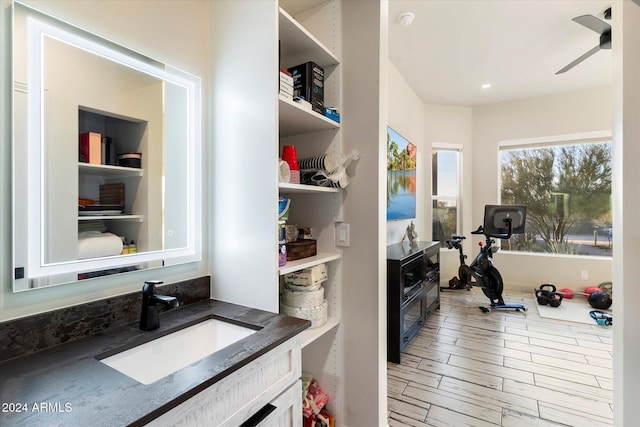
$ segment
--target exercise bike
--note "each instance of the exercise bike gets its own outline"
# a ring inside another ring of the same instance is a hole
[[[479,286],[490,301],[490,307],[479,306],[481,310],[486,313],[496,309],[523,311],[527,310],[523,304],[509,304],[505,303],[502,296],[503,288],[503,281],[499,272],[493,263],[492,255],[498,251],[499,247],[494,245],[495,239],[508,239],[514,234],[523,234],[526,220],[526,206],[520,205],[486,205],[484,223],[476,230],[470,234],[484,234],[486,243],[479,242],[480,250],[474,261],[469,265],[465,264],[467,256],[463,253],[462,242],[466,236],[458,235],[452,235],[451,240],[446,242],[449,249],[456,248],[459,252],[460,266],[458,272],[460,288],[465,288],[469,290],[474,286]]]

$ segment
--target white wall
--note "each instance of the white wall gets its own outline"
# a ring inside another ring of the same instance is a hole
[[[420,240],[431,240],[431,217],[430,212],[427,208],[430,200],[431,188],[430,172],[431,168],[431,147],[424,135],[424,115],[423,111],[424,105],[420,99],[391,62],[385,59],[389,70],[388,87],[388,126],[417,147],[416,196],[416,219],[387,221],[387,235],[386,239],[388,245],[398,243],[402,240],[408,225],[413,221]]]
[[[425,137],[429,144],[439,143],[452,144],[462,147],[460,173],[462,183],[461,194],[461,202],[458,213],[461,217],[461,227],[459,233],[468,235],[471,230],[477,228],[471,221],[472,177],[470,172],[472,159],[472,132],[473,116],[471,107],[448,106],[425,104],[424,109],[424,115]],[[459,260],[457,251],[444,248],[440,252],[440,280],[444,285],[454,276],[458,275]],[[429,221],[431,221],[431,206],[430,198],[431,192],[429,192],[429,199],[425,208],[429,214]],[[471,249],[470,240],[462,244],[467,254]],[[429,182],[431,182],[431,162],[429,162]]]
[[[11,218],[12,192],[10,174],[12,163],[11,136],[12,94],[14,90],[11,80],[11,49],[6,41],[11,40],[11,0],[0,0],[0,172],[0,229],[0,321],[9,317],[4,315],[4,308],[7,304],[4,295],[10,292],[12,276],[12,243]]]
[[[26,3],[43,11],[136,51],[202,78],[203,92],[207,91],[209,22],[208,17],[209,3],[200,1],[174,1],[152,2],[141,0],[124,1],[112,0],[77,1],[69,0],[27,0]],[[11,84],[9,72],[10,52],[5,44],[11,39],[4,34],[10,27],[8,2],[2,1],[2,72],[0,84],[2,88],[1,133],[0,148],[2,153],[0,199],[0,237],[0,321],[11,319],[126,293],[141,289],[143,281],[152,278],[171,282],[209,274],[206,261],[152,271],[115,276],[102,280],[91,280],[81,285],[71,284],[18,293],[11,292],[12,268],[11,227],[11,190],[9,186],[11,175],[11,137],[9,133]],[[207,126],[203,123],[204,158],[206,158],[208,141]],[[203,121],[207,114],[206,102],[203,106]],[[207,184],[203,182],[203,192],[207,193]],[[203,233],[206,234],[207,222],[205,220]],[[202,259],[206,259],[207,245]],[[207,207],[202,217],[207,218]]]
[[[386,394],[386,250],[385,246],[386,172],[386,132],[388,103],[387,96],[387,23],[388,3],[384,0],[380,3],[364,1],[342,1],[343,39],[343,113],[342,136],[345,153],[355,147],[362,154],[357,164],[357,174],[344,192],[344,220],[351,223],[351,246],[343,250],[343,328],[345,332],[343,351],[344,355],[345,418],[339,422],[353,427],[386,425]]]
[[[471,174],[465,172],[470,168],[471,156],[466,154],[471,150],[472,134],[472,109],[468,107],[449,106],[424,104],[395,67],[389,61],[389,94],[388,125],[418,147],[417,202],[415,225],[421,240],[432,240],[431,190],[431,151],[434,143],[454,144],[462,147],[462,188],[463,204],[459,207],[462,218],[462,232],[471,230],[471,211],[467,199],[471,194]],[[457,274],[458,260],[456,253],[443,249],[441,253],[441,280],[448,279]],[[400,242],[408,225],[412,220],[387,221],[387,245]]]
[[[278,313],[277,272],[277,243],[276,239],[278,183],[276,163],[278,158],[277,77],[278,64],[277,39],[277,8],[274,2],[238,1],[216,1],[211,4],[211,32],[210,36],[212,57],[210,98],[212,111],[211,124],[212,133],[211,172],[212,234],[210,238],[212,251],[210,261],[212,277],[212,297],[218,299]],[[243,286],[244,283],[255,284],[259,280],[262,286]]]
[[[484,205],[497,203],[499,197],[498,180],[499,176],[498,141],[572,134],[595,131],[612,130],[612,109],[611,91],[608,87],[517,101],[482,106],[473,108],[473,140],[471,170],[473,184],[471,206],[473,224],[482,225]],[[533,256],[500,252],[495,258],[507,287],[533,288],[544,282],[550,282],[560,287],[581,288],[611,280],[612,268],[611,258],[576,256]],[[581,280],[582,270],[589,271],[589,280]]]
[[[613,47],[613,163],[613,185],[616,190],[613,196],[613,219],[614,235],[619,237],[613,249],[614,267],[613,277],[616,288],[615,318],[613,341],[614,355],[613,366],[614,426],[629,426],[638,424],[638,409],[640,405],[640,341],[637,336],[640,324],[640,311],[637,306],[640,301],[640,287],[638,283],[638,260],[640,256],[640,228],[638,224],[638,209],[640,205],[640,192],[637,185],[640,180],[640,169],[637,162],[640,157],[640,123],[637,118],[640,107],[640,81],[638,74],[640,63],[640,6],[629,1],[617,2],[613,10],[612,31],[615,36]]]

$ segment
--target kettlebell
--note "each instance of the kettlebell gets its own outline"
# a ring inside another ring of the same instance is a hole
[[[539,289],[542,290],[550,292],[556,292],[557,290],[557,289],[554,284],[547,283],[545,284],[540,285]]]
[[[549,301],[548,300],[548,296],[549,292],[541,289],[536,289],[535,292],[538,304],[543,305],[547,305]]]
[[[552,307],[559,307],[563,298],[562,294],[556,291],[555,285],[551,284],[542,284],[539,289],[535,290],[535,294],[537,299],[538,304],[543,305],[549,305]]]
[[[549,302],[549,294],[556,291],[556,287],[552,284],[542,284],[536,291],[534,289],[538,304],[543,305],[547,305]]]
[[[561,293],[557,292],[550,292],[548,298],[548,302],[551,307],[558,307],[560,306],[563,299],[563,295]]]

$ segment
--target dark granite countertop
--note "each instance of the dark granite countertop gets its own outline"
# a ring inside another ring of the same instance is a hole
[[[207,300],[162,313],[160,317],[160,329],[147,332],[139,331],[137,322],[97,336],[65,344],[0,363],[0,426],[112,426],[143,425],[181,403],[309,327],[311,322],[250,308],[213,300]],[[210,317],[224,319],[260,330],[247,337],[189,366],[148,385],[142,384],[100,362],[97,357],[102,358],[152,340]]]

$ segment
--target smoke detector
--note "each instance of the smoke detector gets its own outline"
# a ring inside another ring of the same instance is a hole
[[[414,13],[408,12],[403,12],[405,13],[401,13],[398,17],[398,22],[403,26],[407,26],[411,25],[415,17]]]

